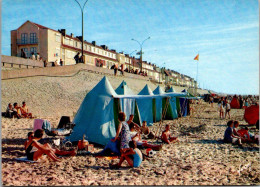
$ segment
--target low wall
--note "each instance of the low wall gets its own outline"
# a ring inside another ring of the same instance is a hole
[[[100,73],[106,75],[114,75],[114,71],[109,69],[102,68],[84,64],[78,64],[76,65],[61,66],[49,67],[44,67],[29,69],[22,69],[2,70],[1,73],[1,79],[3,80],[10,79],[27,77],[38,76],[60,76],[71,75],[76,73],[81,70],[86,71],[88,71],[96,73]],[[145,77],[138,75],[128,73],[124,72],[124,76],[127,77],[138,79],[149,80],[149,77]],[[119,77],[121,74],[121,72],[118,72]]]
[[[19,57],[11,56],[1,55],[1,62],[3,67],[5,67],[6,64],[11,64],[11,67],[15,66],[18,67],[23,68],[21,67],[27,66],[25,67],[29,68],[29,66],[34,67],[44,67],[43,63],[44,62],[30,59],[27,59]],[[10,65],[7,66],[10,67]]]

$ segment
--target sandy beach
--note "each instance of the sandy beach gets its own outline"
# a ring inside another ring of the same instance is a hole
[[[195,104],[191,106],[196,110],[192,115],[171,121],[164,121],[163,124],[170,124],[172,134],[177,135],[180,141],[169,145],[163,145],[163,149],[157,153],[154,157],[143,161],[139,168],[128,168],[126,162],[122,165],[125,167],[118,169],[109,169],[109,163],[117,163],[119,159],[109,160],[102,158],[96,158],[92,156],[77,156],[70,158],[62,158],[62,162],[52,162],[34,163],[17,161],[16,158],[25,156],[25,151],[23,146],[27,133],[33,130],[33,119],[10,119],[2,118],[2,177],[3,185],[9,186],[13,185],[18,186],[25,186],[29,185],[38,186],[56,186],[60,185],[64,186],[81,185],[260,185],[259,174],[259,145],[255,144],[243,144],[242,148],[236,145],[224,144],[222,141],[228,119],[219,119],[219,115],[216,102],[212,109],[209,104],[202,101],[199,105]],[[52,127],[57,127],[60,117],[64,115],[69,116],[73,119],[73,116],[77,111],[87,92],[91,90],[103,77],[103,75],[86,72],[82,72],[72,77],[36,77],[7,80],[2,81],[2,111],[4,111],[9,103],[26,101],[27,105],[35,117],[50,120]],[[121,77],[107,76],[114,89],[124,80],[133,91],[137,94],[147,83],[153,91],[157,85],[147,81]],[[231,119],[237,120],[242,124],[246,124],[243,118],[244,109],[231,109]],[[155,123],[151,128],[154,132],[158,128],[159,123]],[[95,152],[101,151],[101,147],[95,147]],[[175,90],[179,92],[184,88],[176,87]],[[154,140],[153,143],[161,143]]]

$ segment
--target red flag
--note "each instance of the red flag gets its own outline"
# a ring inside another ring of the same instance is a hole
[[[199,60],[199,54],[193,59],[195,60]]]

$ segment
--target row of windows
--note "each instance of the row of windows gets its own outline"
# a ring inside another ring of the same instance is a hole
[[[116,59],[116,55],[112,53],[106,51],[92,46],[85,44],[84,43],[83,49],[88,51],[94,53],[105,56]],[[77,48],[80,49],[82,48],[81,43],[82,42],[78,42],[68,38],[64,38],[64,43],[65,45],[69,45]]]
[[[28,37],[28,33],[21,33],[21,43],[26,43],[24,44],[28,43],[29,40],[31,43],[36,43],[37,41],[37,34],[35,33],[30,33],[29,38]]]

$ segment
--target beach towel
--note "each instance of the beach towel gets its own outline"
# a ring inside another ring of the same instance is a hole
[[[42,129],[42,127],[44,120],[42,119],[34,119],[34,126],[33,130],[34,132],[38,129]]]
[[[35,163],[40,161],[36,161],[28,160],[26,156],[24,157],[16,158],[16,160],[26,162],[30,162]]]

